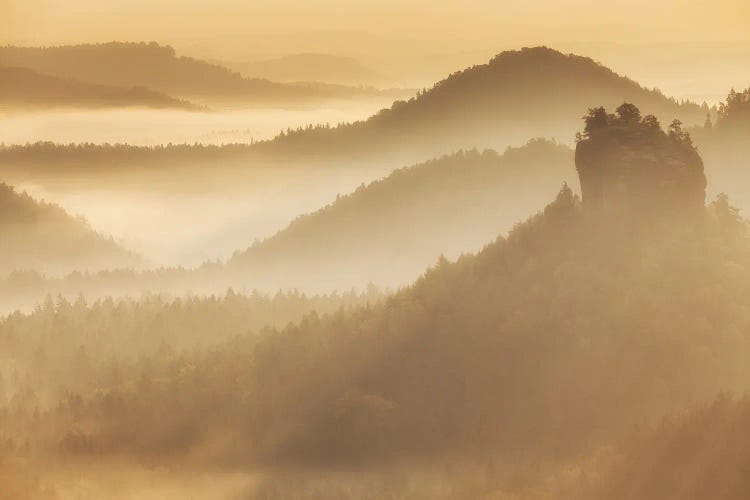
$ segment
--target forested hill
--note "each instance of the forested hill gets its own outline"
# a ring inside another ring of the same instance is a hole
[[[364,121],[338,125],[310,125],[297,130],[283,131],[274,139],[249,145],[209,148],[176,145],[154,148],[140,148],[124,145],[113,146],[40,144],[0,149],[0,168],[10,170],[31,166],[41,170],[54,166],[54,162],[66,162],[79,171],[92,171],[105,163],[127,166],[110,171],[128,172],[137,167],[149,166],[152,172],[164,167],[212,164],[211,172],[225,165],[240,166],[248,171],[263,165],[279,166],[288,163],[344,168],[374,167],[385,173],[399,166],[412,164],[451,153],[461,149],[489,149],[504,150],[508,145],[522,144],[531,137],[556,138],[563,143],[572,142],[581,116],[595,102],[613,109],[626,101],[650,110],[665,123],[679,117],[686,125],[704,122],[708,110],[692,103],[680,104],[654,90],[648,90],[585,57],[566,55],[548,48],[539,47],[501,53],[487,64],[469,68],[454,74],[409,101],[399,101]],[[148,49],[159,53],[167,49],[155,47]]]
[[[649,110],[664,121],[678,118],[687,123],[703,123],[707,109],[691,103],[679,103],[656,90],[649,90],[586,57],[566,55],[545,46],[501,53],[486,64],[474,66],[453,74],[408,101],[399,101],[365,121],[334,127],[321,127],[285,133],[273,141],[258,146],[271,150],[301,155],[335,153],[356,153],[431,156],[462,148],[502,146],[532,137],[543,136],[566,140],[576,133],[581,113],[595,102],[613,108],[626,101]]]
[[[181,327],[192,320],[207,338],[225,339],[237,332],[235,298],[192,302],[75,306],[63,301],[0,323],[1,344],[21,375],[47,357],[58,366],[75,366],[74,377],[60,378],[57,369],[30,380],[31,387],[13,393],[7,417],[16,440],[31,448],[53,450],[59,460],[97,464],[148,463],[168,456],[170,465],[188,470],[214,469],[216,464],[267,471],[247,499],[317,498],[321,489],[314,482],[288,481],[288,470],[318,479],[335,498],[425,498],[424,483],[431,486],[429,498],[495,498],[582,499],[584,494],[563,495],[559,488],[580,471],[596,474],[606,453],[640,422],[686,409],[696,401],[711,401],[721,389],[741,393],[748,390],[750,345],[750,243],[747,226],[724,197],[697,208],[693,197],[668,197],[675,210],[578,197],[564,186],[551,204],[475,254],[462,256],[453,262],[442,259],[415,282],[383,300],[325,314],[311,313],[293,324],[230,338],[202,351],[158,349],[146,357],[123,356],[112,341],[129,334],[148,335],[161,329],[165,339],[180,338]],[[719,441],[706,445],[688,438],[710,427],[681,425],[665,430],[665,440],[623,451],[622,475],[613,470],[614,487],[590,498],[689,499],[691,490],[724,500],[739,500],[748,491],[744,476],[728,471],[717,476],[732,483],[714,491],[701,466],[742,468],[746,463],[745,403],[703,416]],[[611,149],[602,162],[584,157],[583,168],[618,168],[607,161],[623,151],[665,162],[630,171],[625,183],[607,177],[603,195],[641,199],[641,181],[679,191],[680,167],[661,153],[678,146],[685,156],[692,145],[676,124],[664,132],[653,117],[625,104],[614,115],[593,109],[579,142]],[[685,467],[664,462],[664,449],[705,454]],[[58,323],[65,339],[50,356],[36,346]],[[92,337],[112,356],[89,358],[78,339]],[[641,456],[665,473],[666,492],[647,480],[651,469]],[[59,399],[42,406],[32,388],[54,387]],[[426,472],[416,483],[404,480],[402,464]],[[211,310],[228,313],[220,322],[210,322]],[[657,140],[643,141],[646,129]],[[344,468],[355,476],[337,475]]]
[[[47,290],[74,299],[81,291],[89,298],[110,294],[173,293],[197,292],[216,293],[227,288],[264,290],[293,289],[315,292],[363,288],[372,283],[380,287],[394,287],[410,283],[442,254],[450,257],[477,250],[545,203],[566,182],[577,185],[572,149],[543,139],[536,139],[519,148],[510,148],[501,154],[494,151],[463,151],[414,166],[401,168],[383,179],[364,185],[315,212],[300,217],[275,235],[235,254],[229,263],[209,263],[196,269],[169,268],[138,272],[122,270],[92,274],[76,274],[54,281],[35,275],[18,275],[0,282],[0,297],[21,307],[42,299]]]
[[[107,387],[73,396],[41,417],[46,434],[30,438],[61,443],[59,454],[100,461],[127,455],[142,460],[160,456],[183,457],[193,466],[222,463],[327,471],[321,466],[366,465],[372,472],[397,459],[416,464],[444,459],[456,467],[464,456],[486,461],[493,474],[477,487],[506,494],[539,487],[539,498],[564,498],[560,495],[543,496],[548,470],[560,470],[615,439],[644,417],[674,412],[696,398],[706,398],[742,379],[750,349],[742,333],[750,327],[745,305],[750,298],[750,253],[730,210],[718,203],[696,219],[681,219],[656,227],[646,220],[613,220],[610,214],[586,213],[570,190],[563,189],[554,204],[475,256],[464,256],[454,263],[442,262],[415,283],[381,304],[323,316],[312,314],[297,324],[237,339],[203,353],[157,352],[145,362],[120,371]],[[283,476],[270,488],[279,494],[268,498],[305,498],[304,483],[283,483]],[[79,380],[91,380],[96,373],[113,373],[106,364],[80,364]],[[176,440],[172,428],[152,424],[165,412],[181,431]],[[119,314],[107,331],[121,331],[128,318]],[[17,352],[34,352],[22,343],[32,335],[16,335]],[[23,327],[47,324],[40,313]],[[515,464],[512,475],[503,470],[503,463]],[[477,485],[459,482],[451,488],[471,488]],[[206,325],[205,335],[217,335],[213,325]],[[85,308],[74,314],[97,318]],[[209,450],[208,454],[188,453],[193,449]],[[406,487],[373,483],[370,487]],[[68,318],[68,307],[57,315]],[[526,482],[513,480],[521,472]]]
[[[246,78],[224,67],[193,58],[178,56],[173,48],[156,43],[112,43],[46,47],[0,47],[0,66],[24,67],[50,75],[104,85],[127,86],[142,86],[176,96],[214,101],[228,100],[262,104],[294,103],[323,99],[347,98],[378,95],[378,90],[325,84],[283,84],[256,78]]]
[[[10,186],[0,183],[0,231],[3,236],[0,245],[0,274],[6,274],[18,270],[34,270],[42,272],[57,273],[70,272],[74,270],[93,270],[112,267],[134,266],[142,263],[140,258],[124,249],[111,239],[98,234],[83,221],[71,216],[59,206],[37,201],[25,193],[18,193]]]
[[[441,255],[456,257],[462,252],[475,251],[544,204],[565,182],[576,183],[572,152],[568,147],[537,138],[520,148],[509,148],[503,155],[489,149],[482,152],[475,150],[464,151],[414,166],[400,169],[385,178],[366,185],[311,214],[300,217],[279,233],[234,256],[229,265],[230,271],[247,273],[248,282],[270,288],[323,286],[324,290],[366,285],[369,281],[384,286],[395,286],[409,283]]]
[[[93,84],[41,74],[26,68],[14,67],[0,68],[0,109],[94,108],[111,107],[134,107],[167,108],[191,110],[200,110],[201,108],[186,101],[173,98],[165,94],[142,87],[127,87],[108,85]]]
[[[689,130],[699,148],[706,163],[710,190],[714,193],[726,193],[742,210],[744,214],[750,213],[750,200],[747,195],[750,189],[750,87],[742,91],[730,90],[725,101],[721,103],[716,113],[699,126]]]
[[[725,394],[712,402],[663,420],[653,427],[633,432],[617,446],[614,458],[598,468],[602,473],[590,476],[583,494],[569,500],[630,500],[636,498],[640,500],[700,500],[708,498],[719,500],[742,500],[750,498],[750,485],[747,474],[747,468],[750,463],[750,398],[735,399]]]

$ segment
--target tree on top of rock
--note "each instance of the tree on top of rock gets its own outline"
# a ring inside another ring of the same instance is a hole
[[[599,207],[616,207],[638,212],[649,211],[657,207],[681,210],[689,206],[695,208],[704,207],[706,181],[702,160],[698,154],[690,136],[682,127],[682,122],[674,120],[665,132],[654,115],[643,116],[635,104],[625,103],[616,109],[615,113],[608,113],[603,107],[591,108],[584,118],[584,131],[577,134],[576,163],[580,178],[584,205]]]

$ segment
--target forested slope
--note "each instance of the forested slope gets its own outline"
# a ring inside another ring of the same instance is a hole
[[[375,89],[316,83],[296,84],[283,84],[260,78],[246,78],[224,67],[194,58],[178,56],[172,47],[155,44],[111,42],[109,43],[43,47],[24,47],[10,46],[0,47],[0,66],[22,67],[62,78],[79,80],[101,85],[133,87],[141,86],[180,97],[197,99],[210,102],[226,102],[273,105],[312,102],[329,99],[346,99],[378,96],[379,92]]]
[[[70,215],[59,206],[37,201],[25,193],[18,193],[10,186],[0,183],[0,230],[4,234],[0,244],[0,272],[4,275],[14,271],[24,271],[33,270],[41,272],[67,273],[73,270],[95,270],[109,267],[136,266],[142,264],[141,259],[134,254],[124,249],[110,238],[107,238],[91,229],[86,222]]]
[[[329,292],[334,290],[363,289],[372,283],[382,287],[394,287],[408,284],[441,255],[452,257],[476,250],[534,210],[557,192],[565,181],[575,185],[573,154],[569,148],[538,138],[519,148],[510,148],[501,154],[494,151],[464,151],[402,169],[338,198],[315,212],[300,217],[273,236],[237,252],[227,263],[212,262],[195,269],[165,268],[139,272],[122,269],[90,274],[75,273],[64,278],[51,280],[39,274],[20,273],[0,282],[0,297],[21,307],[30,301],[40,300],[46,292],[60,293],[72,300],[79,292],[94,297],[152,292],[185,293],[218,293],[229,287],[271,291],[296,288],[310,292]],[[208,159],[216,148],[198,148]],[[194,148],[185,147],[186,155]]]
[[[164,109],[200,110],[201,108],[183,100],[179,100],[159,92],[152,91],[144,87],[130,87],[90,84],[71,79],[65,79],[41,74],[26,68],[14,67],[0,68],[0,110],[32,110],[66,108],[108,108],[141,107]]]
[[[235,255],[228,264],[231,271],[245,273],[249,282],[262,284],[266,287],[298,287],[346,288],[374,282],[384,286],[397,286],[411,282],[442,254],[452,258],[464,252],[476,251],[498,234],[508,230],[514,222],[527,216],[553,196],[564,182],[576,183],[572,151],[567,147],[538,138],[519,148],[509,148],[502,154],[492,151],[463,151],[421,164],[400,169],[385,178],[360,187],[351,194],[338,197],[334,202],[315,212],[298,218],[277,234]]]
[[[155,148],[39,144],[0,150],[0,169],[17,170],[22,161],[40,171],[48,171],[57,160],[80,171],[86,169],[93,174],[105,163],[124,167],[112,171],[126,173],[135,167],[154,166],[151,170],[179,166],[211,166],[210,173],[221,167],[231,167],[235,178],[242,180],[238,172],[251,172],[272,165],[276,168],[290,164],[323,167],[333,174],[339,169],[387,172],[401,165],[412,164],[461,150],[493,148],[498,150],[527,141],[531,137],[555,138],[564,143],[574,137],[582,113],[594,102],[613,108],[626,101],[648,109],[664,121],[679,118],[687,125],[702,124],[709,109],[692,103],[679,103],[656,90],[647,89],[586,57],[567,55],[544,46],[500,53],[487,63],[458,71],[407,101],[397,101],[366,120],[339,124],[312,124],[298,129],[282,131],[276,138],[246,146],[230,146],[214,150],[180,145]],[[197,171],[190,174],[195,178],[206,178]]]
[[[27,447],[12,444],[10,454],[36,460],[73,460],[81,470],[105,463],[169,463],[177,470],[259,471],[245,497],[252,499],[320,498],[320,491],[342,498],[537,498],[682,498],[698,492],[729,500],[738,500],[747,489],[736,469],[746,463],[744,433],[731,441],[726,437],[744,421],[744,405],[712,412],[707,421],[718,447],[691,440],[691,421],[663,430],[663,438],[645,431],[630,447],[617,444],[638,424],[674,414],[726,391],[747,392],[750,318],[750,246],[747,225],[723,195],[705,207],[703,165],[687,134],[675,123],[665,132],[654,118],[625,103],[613,114],[600,107],[590,110],[578,142],[578,172],[584,185],[583,201],[566,185],[546,208],[474,254],[440,260],[421,277],[384,300],[308,314],[283,328],[278,325],[238,336],[231,317],[212,322],[216,302],[167,304],[129,303],[126,318],[110,307],[53,305],[5,320],[0,332],[10,364],[32,364],[44,359],[36,343],[60,330],[72,339],[53,357],[69,360],[78,335],[95,336],[110,332],[130,338],[145,332],[162,335],[166,345],[126,364],[104,359],[95,367],[75,361],[75,378],[56,379],[58,404],[44,405],[36,394],[16,385],[4,422]],[[720,474],[728,483],[712,485],[702,468],[735,467]],[[220,340],[208,349],[184,349],[201,334]],[[674,446],[684,446],[692,459],[658,460],[667,448],[673,457]],[[660,483],[649,482],[649,462],[668,476]],[[179,335],[189,311],[195,311],[195,331]],[[75,319],[87,317],[92,324],[79,332]],[[236,312],[229,296],[220,308]],[[50,385],[43,377],[36,387]]]
[[[402,157],[430,156],[461,148],[502,146],[536,136],[553,137],[562,140],[574,136],[582,110],[595,103],[614,108],[623,102],[630,102],[665,120],[677,118],[688,124],[703,123],[707,109],[691,103],[679,103],[656,90],[647,89],[589,58],[564,54],[545,46],[500,53],[486,64],[474,66],[452,74],[408,101],[398,101],[367,120],[333,127],[325,126],[286,133],[272,141],[257,145],[261,149],[288,155],[320,155],[327,151],[342,154],[398,155]]]

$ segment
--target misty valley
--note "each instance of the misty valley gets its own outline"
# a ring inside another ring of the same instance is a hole
[[[325,53],[283,50],[295,37],[284,33],[275,56],[224,50],[210,38],[176,38],[177,44],[101,40],[51,43],[7,43],[0,47],[0,500],[74,499],[389,500],[740,500],[750,498],[750,228],[750,84],[732,89],[733,66],[745,54],[737,47],[718,53],[714,72],[702,72],[675,55],[673,73],[662,73],[637,50],[590,44],[597,51],[664,82],[681,81],[679,100],[589,56],[529,43],[453,69],[421,88],[411,85],[488,49],[468,42],[441,56],[399,44],[400,58],[383,48],[358,57],[345,50],[349,34],[333,32],[342,49]],[[306,33],[302,38],[311,44],[323,34]]]

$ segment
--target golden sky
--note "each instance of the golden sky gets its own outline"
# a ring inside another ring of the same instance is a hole
[[[0,43],[51,44],[114,40],[162,40],[293,33],[308,31],[334,31],[363,32],[468,45],[490,42],[548,43],[559,40],[628,42],[720,40],[725,41],[750,41],[750,0],[402,0],[46,0],[0,0]]]

